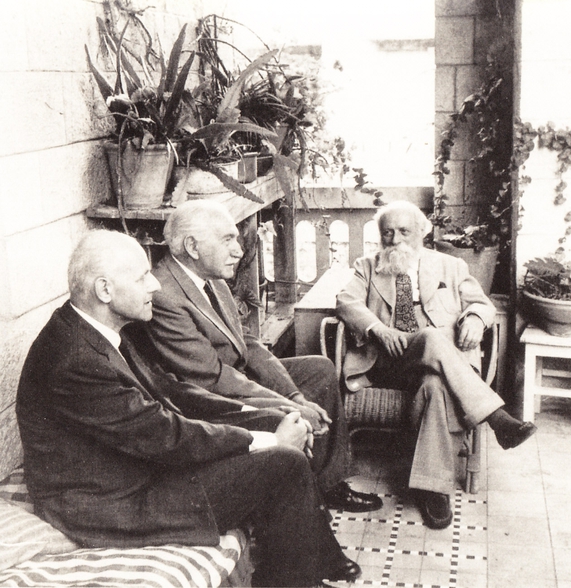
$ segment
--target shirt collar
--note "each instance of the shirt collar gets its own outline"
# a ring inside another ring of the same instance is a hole
[[[72,308],[78,313],[81,318],[82,318],[97,330],[103,336],[109,341],[114,348],[118,350],[121,343],[121,335],[109,327],[103,324],[92,317],[72,304],[70,303]]]
[[[175,262],[182,268],[185,273],[194,283],[197,287],[200,292],[204,295],[208,302],[209,302],[204,291],[204,287],[207,282],[204,280],[182,263],[174,256],[172,256]]]

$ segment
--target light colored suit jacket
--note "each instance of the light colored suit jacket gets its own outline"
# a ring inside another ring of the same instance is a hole
[[[467,314],[477,314],[488,328],[492,325],[495,317],[495,308],[490,299],[486,296],[477,280],[470,275],[467,264],[459,258],[424,248],[421,253],[419,265],[418,282],[421,307],[428,325],[441,330],[454,342],[458,325]],[[337,314],[345,323],[353,337],[355,345],[348,350],[344,366],[345,379],[357,378],[370,370],[378,358],[378,345],[368,338],[367,328],[380,319],[386,326],[392,326],[396,294],[394,277],[377,271],[377,255],[359,258],[355,264],[355,276],[337,296]],[[466,352],[467,358],[477,368],[480,364],[479,349]]]
[[[179,380],[197,384],[212,392],[234,398],[259,397],[277,398],[292,395],[298,390],[282,363],[255,337],[243,332],[237,308],[229,288],[224,280],[213,280],[211,283],[222,311],[223,318],[217,314],[191,279],[168,253],[157,265],[153,272],[161,284],[162,290],[155,293],[153,301],[153,319],[148,325],[148,332],[159,354],[166,370],[175,374]]]

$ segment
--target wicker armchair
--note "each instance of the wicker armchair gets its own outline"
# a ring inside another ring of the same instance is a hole
[[[394,432],[403,426],[406,413],[406,395],[402,390],[371,388],[367,387],[353,393],[346,390],[344,403],[347,422],[351,434],[363,430],[370,430]],[[342,368],[346,347],[344,323],[335,317],[327,317],[322,320],[320,331],[321,353],[334,361],[341,384],[343,383]],[[466,458],[465,492],[475,494],[479,492],[479,485],[481,433],[479,426],[466,434],[461,456]],[[490,386],[496,375],[498,352],[498,330],[496,324],[486,332],[482,346],[482,368],[485,382]]]

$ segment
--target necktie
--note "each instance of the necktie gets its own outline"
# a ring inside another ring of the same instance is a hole
[[[204,291],[210,301],[211,305],[216,313],[223,319],[223,316],[218,300],[212,288],[211,284],[207,281],[204,286]]]
[[[416,319],[412,294],[412,288],[411,279],[408,274],[398,274],[396,277],[396,291],[395,314],[395,328],[405,332],[414,332],[418,330],[419,326]]]

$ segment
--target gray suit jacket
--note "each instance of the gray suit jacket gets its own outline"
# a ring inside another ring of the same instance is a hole
[[[148,333],[161,358],[165,369],[173,373],[182,381],[195,383],[214,393],[233,398],[264,397],[277,399],[294,394],[297,388],[284,366],[256,337],[243,332],[237,308],[229,288],[224,280],[213,280],[212,285],[224,317],[218,315],[193,282],[171,255],[167,254],[157,265],[153,272],[163,288],[155,294],[153,300],[153,319],[148,325]]]
[[[483,291],[477,280],[470,275],[467,264],[461,259],[429,249],[423,249],[420,256],[418,282],[421,307],[428,325],[438,328],[454,342],[458,323],[468,314],[477,314],[488,328],[494,323],[495,307]],[[378,357],[378,345],[367,337],[367,327],[380,319],[386,326],[392,326],[396,294],[394,277],[377,272],[377,255],[359,258],[355,264],[355,276],[338,295],[336,313],[345,323],[354,339],[355,346],[349,349],[345,360],[344,373],[346,379],[358,378],[371,369]],[[477,368],[480,364],[479,349],[467,352],[467,359]]]

